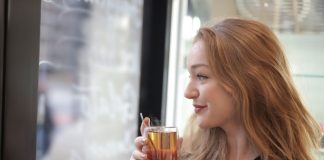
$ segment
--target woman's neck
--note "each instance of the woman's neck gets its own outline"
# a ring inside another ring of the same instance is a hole
[[[242,126],[243,125],[234,125],[234,126],[223,128],[225,131],[227,137],[228,151],[228,155],[227,153],[228,160],[252,160],[258,156],[259,155],[257,150],[256,149],[253,144],[251,144],[247,137],[246,133]]]

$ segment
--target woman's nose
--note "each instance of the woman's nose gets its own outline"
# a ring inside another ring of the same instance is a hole
[[[199,95],[199,93],[197,89],[189,84],[188,85],[186,88],[185,93],[184,91],[184,96],[189,99],[194,99],[198,97]]]

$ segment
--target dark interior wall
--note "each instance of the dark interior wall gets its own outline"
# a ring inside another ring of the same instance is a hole
[[[5,11],[5,1],[0,1],[0,92],[1,90],[0,95],[0,137],[3,137],[2,136],[2,121],[3,99],[3,76],[4,58],[4,48],[5,30],[5,16],[6,12]],[[0,145],[0,160],[2,156],[2,145]],[[2,144],[2,139],[0,138],[0,144]]]
[[[167,62],[166,61],[168,56],[170,25],[170,20],[171,0],[165,0],[161,1],[159,0],[144,0],[143,22],[142,39],[142,48],[141,71],[140,94],[140,103],[139,112],[142,112],[144,116],[149,116],[155,123],[159,123],[157,121],[161,120],[162,103],[163,93],[163,82],[166,77],[164,76],[167,66],[166,67]],[[139,116],[139,126],[141,121]]]
[[[4,50],[3,71],[3,87],[2,92],[3,96],[2,109],[2,134],[1,138],[2,154],[0,158],[3,160],[35,160],[36,148],[36,125],[37,103],[38,60],[39,50],[40,7],[41,1],[29,0],[7,0],[5,6],[6,15],[5,22],[5,38],[2,49]]]

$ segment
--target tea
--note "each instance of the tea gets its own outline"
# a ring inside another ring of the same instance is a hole
[[[174,129],[173,127],[174,131],[163,130],[148,130],[146,134],[148,139],[149,152],[148,153],[148,159],[153,160],[177,160],[177,133],[175,127]]]

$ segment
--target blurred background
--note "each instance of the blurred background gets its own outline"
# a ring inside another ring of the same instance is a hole
[[[137,122],[139,97],[141,51],[141,43],[143,16],[143,0],[114,0],[93,1],[79,0],[42,0],[41,7],[39,70],[37,129],[37,159],[41,160],[86,159],[92,160],[109,159],[127,159],[132,151],[134,138],[137,134]]]
[[[255,19],[267,24],[276,34],[282,43],[286,52],[295,83],[308,109],[321,125],[324,133],[324,98],[322,92],[324,92],[324,0],[318,0],[167,0],[163,1],[149,0],[55,0],[27,1],[9,0],[0,5],[6,12],[5,16],[0,14],[5,21],[4,34],[6,44],[4,60],[4,80],[2,108],[2,144],[1,153],[5,159],[22,159],[53,160],[128,160],[134,148],[134,138],[140,134],[138,128],[141,123],[139,113],[150,117],[155,125],[177,126],[181,137],[187,119],[193,112],[191,101],[184,99],[183,93],[188,80],[188,73],[186,67],[186,56],[192,44],[193,37],[201,26],[215,23],[229,17],[241,17]],[[324,148],[317,153],[319,160],[324,158]],[[31,46],[40,50],[23,50]],[[34,41],[23,39],[35,36]],[[24,73],[23,69],[31,69]],[[17,68],[17,72],[10,70]],[[35,101],[29,101],[35,97]]]

